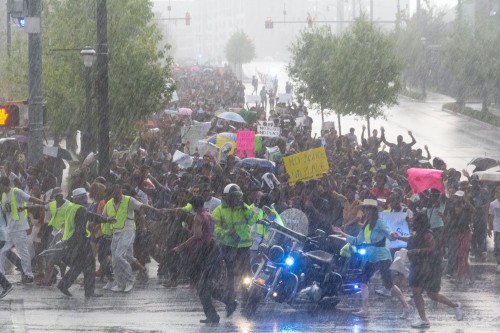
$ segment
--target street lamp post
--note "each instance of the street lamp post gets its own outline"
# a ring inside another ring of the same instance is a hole
[[[94,149],[95,145],[94,135],[92,135],[92,128],[94,117],[92,105],[92,82],[91,78],[92,68],[95,58],[96,54],[95,50],[91,47],[87,46],[81,50],[80,54],[84,65],[85,87],[85,101],[83,115],[84,115],[83,120],[84,121],[81,138],[81,150],[80,155],[84,158]]]

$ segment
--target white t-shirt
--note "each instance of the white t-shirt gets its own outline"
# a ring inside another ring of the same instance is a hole
[[[134,230],[135,217],[135,213],[134,211],[138,209],[142,206],[143,206],[143,203],[132,197],[131,196],[129,202],[128,207],[127,218],[125,222],[125,225],[123,229],[115,230],[112,231],[115,233],[120,232],[124,230]],[[113,205],[115,209],[117,212],[121,203],[124,199],[123,195],[120,203],[116,204],[113,200]],[[105,209],[104,212],[104,216],[107,216],[107,213]]]
[[[12,213],[9,212],[5,212],[7,220],[7,231],[10,232],[21,231],[29,229],[29,224],[24,210],[22,211],[18,211],[19,219],[18,221],[14,221],[12,217]],[[31,196],[21,190],[16,188],[14,196],[17,204],[18,210],[23,207],[25,202],[29,200]],[[11,202],[11,198],[12,192],[15,188],[11,188],[5,195],[5,200],[4,207],[10,205],[12,208]]]
[[[204,202],[204,208],[208,210],[211,214],[215,209],[215,208],[221,204],[221,200],[217,198],[213,197],[211,197],[211,199],[207,201]]]
[[[489,210],[489,215],[493,215],[493,231],[496,232],[500,232],[500,201],[498,200],[494,200],[494,201],[490,203]]]

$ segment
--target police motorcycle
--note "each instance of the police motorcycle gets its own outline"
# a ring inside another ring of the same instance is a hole
[[[318,308],[334,308],[340,301],[342,295],[358,293],[361,289],[360,278],[363,260],[366,250],[363,246],[350,247],[344,238],[333,235],[326,237],[324,231],[317,230],[314,237],[308,237],[287,227],[264,220],[258,221],[270,229],[268,235],[259,246],[256,262],[252,268],[254,275],[249,279],[248,296],[245,309],[245,314],[250,317],[255,313],[260,303],[269,300],[279,303],[286,303],[295,308],[304,308],[311,310]],[[347,248],[349,252],[347,257],[341,256],[341,250]]]

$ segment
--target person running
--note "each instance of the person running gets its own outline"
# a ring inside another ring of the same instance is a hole
[[[430,228],[430,223],[426,212],[418,212],[412,221],[412,228],[415,234],[408,237],[404,237],[395,232],[390,235],[395,239],[408,242],[407,253],[410,263],[409,285],[412,289],[416,306],[420,319],[410,326],[414,328],[430,328],[430,323],[426,315],[423,294],[425,290],[431,300],[444,304],[454,309],[456,319],[459,321],[463,320],[463,314],[460,302],[452,302],[445,296],[439,293],[440,291],[442,268],[442,255],[440,250],[435,241],[434,236]]]
[[[490,203],[489,210],[488,233],[488,237],[494,237],[494,254],[497,262],[496,273],[500,275],[500,187],[497,187],[495,191],[495,200]]]
[[[0,252],[0,272],[4,275],[5,259],[8,252],[14,245],[21,258],[21,262],[23,270],[22,283],[33,283],[34,279],[31,264],[31,259],[28,247],[28,241],[27,230],[29,229],[28,216],[24,205],[28,202],[42,205],[46,204],[42,200],[35,198],[15,187],[11,187],[10,181],[7,176],[2,176],[0,179],[1,204],[2,208],[5,213],[7,222],[7,240]]]
[[[6,242],[7,231],[6,230],[6,225],[4,217],[4,215],[1,205],[0,208],[0,248],[1,250]],[[0,293],[0,299],[4,298],[7,294],[11,292],[13,288],[12,284],[8,281],[6,277],[0,272],[0,286],[2,287],[2,291]]]
[[[351,245],[368,244],[367,249],[367,261],[363,268],[361,282],[362,308],[358,311],[351,313],[355,316],[365,318],[369,316],[369,305],[368,301],[369,295],[369,291],[368,284],[372,276],[379,270],[385,288],[391,291],[391,294],[397,297],[403,306],[403,312],[400,317],[402,319],[408,319],[413,311],[413,309],[407,302],[401,291],[397,286],[393,284],[390,268],[392,262],[390,251],[385,245],[387,238],[394,240],[388,227],[387,223],[379,218],[378,207],[377,201],[373,199],[365,199],[361,206],[364,218],[366,222],[362,230],[356,237],[346,234],[337,226],[332,227],[333,231],[344,236]]]
[[[67,245],[66,253],[64,261],[71,267],[56,287],[65,295],[71,297],[72,295],[68,289],[74,282],[79,275],[83,272],[84,278],[85,297],[101,297],[102,294],[95,294],[95,261],[94,254],[91,248],[90,239],[90,233],[87,227],[88,220],[97,223],[110,223],[114,222],[114,218],[110,217],[106,218],[92,213],[87,210],[88,202],[87,193],[84,188],[78,188],[72,191],[71,199],[73,203],[69,203],[66,209],[64,228],[64,233],[62,239]]]

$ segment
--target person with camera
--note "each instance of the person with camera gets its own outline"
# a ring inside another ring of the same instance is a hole
[[[37,204],[44,205],[45,203],[41,200],[31,196],[23,191],[15,187],[11,187],[10,180],[7,176],[0,177],[1,206],[4,212],[7,223],[7,240],[0,252],[0,273],[5,273],[5,261],[7,253],[14,245],[20,256],[23,270],[22,283],[33,283],[34,277],[32,272],[31,261],[28,245],[29,239],[27,233],[29,226],[27,210],[26,204],[29,202]]]

